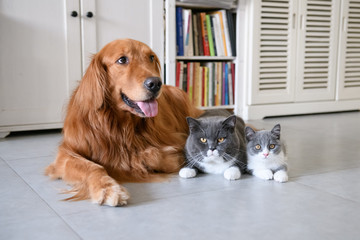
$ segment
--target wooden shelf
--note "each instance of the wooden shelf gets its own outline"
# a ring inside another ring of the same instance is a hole
[[[219,106],[210,106],[204,107],[200,107],[198,108],[204,110],[217,109],[234,109],[235,107],[235,105],[223,105]]]
[[[220,56],[191,56],[193,57],[185,56],[176,56],[176,60],[187,61],[221,61],[233,61],[237,58],[234,56],[230,57]]]

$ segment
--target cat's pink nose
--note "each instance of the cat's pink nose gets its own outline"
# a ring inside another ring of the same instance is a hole
[[[262,154],[266,157],[268,157],[269,153],[264,153]]]

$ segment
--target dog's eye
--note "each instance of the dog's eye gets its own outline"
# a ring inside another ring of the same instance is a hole
[[[127,57],[125,56],[120,57],[117,61],[117,63],[122,64],[127,64],[129,61]]]
[[[153,62],[154,62],[155,56],[154,55],[150,55],[150,61]]]

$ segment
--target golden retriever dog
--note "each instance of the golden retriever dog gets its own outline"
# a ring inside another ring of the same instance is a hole
[[[127,190],[118,183],[122,179],[128,179],[149,180],[153,173],[172,173],[178,171],[183,163],[183,149],[188,133],[186,116],[197,117],[203,112],[192,106],[186,94],[181,90],[175,87],[163,85],[160,76],[160,64],[157,56],[148,46],[141,42],[129,39],[120,39],[109,43],[94,56],[83,78],[74,92],[68,105],[63,130],[63,140],[59,147],[57,156],[54,162],[46,168],[46,174],[54,179],[62,179],[73,186],[77,194],[71,198],[76,200],[89,198],[96,203],[112,206],[125,205],[129,197]]]

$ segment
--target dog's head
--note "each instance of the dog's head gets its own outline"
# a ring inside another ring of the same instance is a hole
[[[92,61],[87,70],[81,85],[85,85],[87,81],[88,89],[97,107],[101,107],[107,101],[112,101],[116,106],[122,110],[128,111],[140,117],[153,117],[157,115],[158,109],[157,99],[161,93],[162,82],[160,76],[160,63],[158,58],[154,52],[144,43],[130,39],[120,39],[109,43],[94,56]]]

